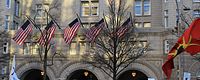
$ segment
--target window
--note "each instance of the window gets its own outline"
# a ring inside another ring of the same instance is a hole
[[[140,41],[138,45],[136,46],[140,47],[144,47],[147,46],[147,41]]]
[[[38,54],[39,54],[40,50],[39,45],[36,43],[35,42],[32,46],[32,51],[33,49],[32,53],[33,55]]]
[[[200,17],[200,10],[194,10],[193,13],[193,17]]]
[[[193,2],[200,2],[200,0],[193,0]]]
[[[4,29],[7,31],[9,29],[10,23],[10,15],[6,15],[5,18],[5,25]]]
[[[144,11],[144,15],[150,15],[151,10],[150,5],[150,0],[144,0],[144,5],[143,9]]]
[[[36,4],[36,8],[37,18],[41,18],[44,14],[42,4]]]
[[[148,78],[148,80],[157,80],[154,78]]]
[[[151,15],[151,7],[150,0],[135,0],[135,7],[134,5],[135,9],[135,15],[138,16],[147,15]]]
[[[164,40],[164,53],[167,54],[168,54],[169,50],[169,40]]]
[[[14,14],[15,16],[19,16],[19,1],[15,0],[14,7]]]
[[[164,2],[168,2],[168,0],[164,0]]]
[[[25,42],[23,46],[24,50],[23,51],[24,55],[30,55],[31,53],[31,43],[27,42]]]
[[[18,29],[19,23],[15,21],[13,21],[13,28],[12,26],[11,30],[15,30]]]
[[[135,0],[135,15],[142,15],[142,1],[140,0]]]
[[[2,68],[1,74],[7,74],[7,66],[5,66],[3,67]]]
[[[92,23],[87,22],[89,23],[82,23],[85,28],[89,28],[93,26],[94,24],[95,26],[95,22],[90,22]]]
[[[142,23],[140,22],[136,22],[135,25],[137,28],[142,28]]]
[[[76,55],[77,54],[76,51],[76,46],[77,48],[76,43],[72,42],[70,45],[70,55]]]
[[[3,52],[4,54],[8,54],[8,43],[6,41],[3,45]]]
[[[55,40],[53,38],[50,42],[51,48],[50,50],[52,51],[50,52],[54,54],[55,53],[57,49],[57,45]]]
[[[169,24],[168,17],[169,16],[165,16],[164,19],[164,27],[166,28],[170,27],[167,25]]]
[[[136,22],[135,25],[137,28],[142,28],[142,27],[146,28],[151,27],[151,23],[149,22]]]
[[[85,1],[81,1],[81,15],[84,16],[98,16],[98,7],[99,5],[98,0],[83,0]]]
[[[164,16],[168,16],[168,10],[164,10]]]
[[[168,22],[168,10],[164,10],[164,27],[167,28],[169,23]]]
[[[80,50],[79,48],[80,52],[78,53],[83,54],[84,54],[86,50],[86,43],[84,42],[79,42],[79,44],[80,48],[79,46]]]
[[[149,22],[144,22],[143,24],[144,28],[151,27],[151,23]]]
[[[11,0],[6,0],[6,8],[8,8],[8,10],[11,6]]]

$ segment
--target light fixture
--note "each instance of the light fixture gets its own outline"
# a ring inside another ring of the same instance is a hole
[[[44,75],[44,73],[45,72],[41,71],[41,75]]]
[[[132,76],[135,77],[136,75],[136,73],[134,72],[132,72]]]
[[[89,73],[86,71],[84,73],[85,76],[88,76]]]

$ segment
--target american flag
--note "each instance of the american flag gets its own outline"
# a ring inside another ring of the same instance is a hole
[[[100,21],[93,26],[88,30],[87,29],[86,36],[89,42],[93,42],[102,29],[105,25],[104,20],[105,19],[101,19]]]
[[[64,30],[64,41],[68,44],[70,44],[72,40],[76,34],[76,32],[77,32],[79,28],[81,23],[79,22],[77,18],[71,22],[68,26],[68,28],[67,26]]]
[[[117,35],[119,39],[120,38],[128,31],[128,27],[132,26],[131,23],[131,21],[129,17],[122,25],[122,26],[119,27],[117,31]]]
[[[15,36],[14,35],[13,40],[19,45],[21,45],[25,40],[28,36],[28,33],[29,35],[32,31],[32,26],[33,26],[31,22],[28,20],[20,27],[20,28],[17,32]]]
[[[47,28],[46,26],[42,33],[41,37],[39,38],[38,43],[41,45],[45,45],[47,43],[48,45],[51,40],[54,34],[56,28],[56,24],[52,21],[50,21],[47,26]]]

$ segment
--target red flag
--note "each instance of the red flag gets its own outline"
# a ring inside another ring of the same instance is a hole
[[[166,75],[168,80],[169,80],[170,76],[172,72],[172,70],[174,67],[173,59],[179,54],[184,51],[188,52],[191,55],[198,54],[196,53],[200,52],[200,30],[199,32],[200,28],[200,18],[199,18],[195,20],[190,24],[190,25],[188,29],[187,28],[181,37],[180,37],[175,45],[170,51],[168,55],[167,61],[166,61],[162,67],[163,70]]]
[[[69,24],[68,27],[67,26],[64,30],[64,39],[67,44],[70,44],[72,40],[76,34],[76,33],[78,30],[80,26],[80,23],[77,18]]]
[[[89,42],[93,42],[102,29],[105,25],[104,21],[102,18],[101,20],[88,30],[87,29],[86,36],[88,38]]]
[[[179,42],[180,43],[183,45],[184,45],[185,51],[189,53],[191,54],[189,55],[193,55],[198,53],[199,51],[200,53],[200,18],[199,18],[195,20],[190,24],[190,25],[188,29],[187,28],[183,35],[183,39],[185,39]]]
[[[52,21],[50,22],[49,23],[45,29],[44,30],[41,36],[38,41],[39,44],[41,45],[45,45],[46,41],[49,45],[50,40],[51,42],[52,37],[54,34],[56,27],[55,23]]]
[[[180,46],[177,42],[172,49],[170,51],[168,55],[167,60],[162,67],[162,68],[168,79],[170,78],[172,71],[173,67],[174,69],[174,64],[173,59],[179,54],[185,50],[181,47],[183,46]]]
[[[29,20],[27,20],[20,28],[17,32],[13,39],[18,45],[21,45],[25,40],[28,36],[28,34],[32,32],[32,26],[33,26]]]

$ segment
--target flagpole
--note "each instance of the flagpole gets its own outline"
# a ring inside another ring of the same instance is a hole
[[[51,14],[46,11],[46,8],[45,11],[47,14],[48,16],[49,14],[49,16],[57,26],[60,30],[61,28],[58,24],[53,18]]]
[[[76,15],[82,27],[84,28],[84,27],[78,14],[76,12]]]
[[[135,28],[133,24],[132,15],[131,11],[130,13],[130,18],[132,27],[134,27]]]
[[[176,23],[178,30],[178,34],[177,32],[179,38],[180,36],[180,21],[179,20],[180,16],[179,9],[180,11],[179,6],[179,5],[177,0],[175,0],[176,5],[177,9],[176,8],[177,14],[177,18]],[[178,75],[178,80],[181,80],[181,75],[182,75],[181,72],[181,66],[182,68],[181,64],[182,66],[181,61],[182,55],[180,54],[178,61],[179,63],[177,64],[179,64],[178,68],[179,66],[178,71],[178,72],[180,75]]]
[[[39,28],[34,24],[36,23],[32,20],[34,19],[32,19],[26,15],[24,16],[33,24],[35,28]]]

